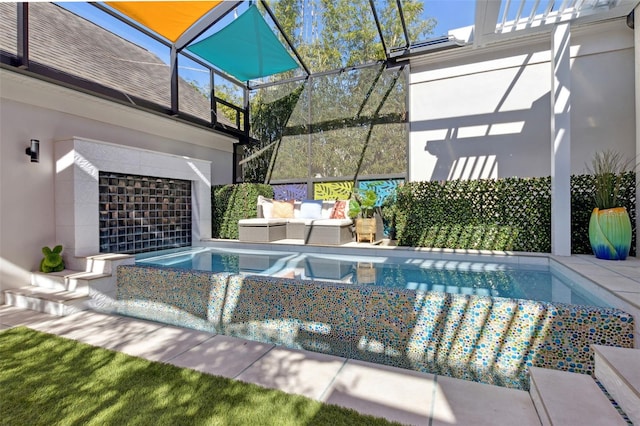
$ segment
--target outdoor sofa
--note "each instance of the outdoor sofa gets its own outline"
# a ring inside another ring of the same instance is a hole
[[[239,232],[239,240],[245,242],[268,242],[285,239],[303,240],[304,244],[329,245],[341,245],[353,240],[352,220],[348,218],[348,200],[332,201],[321,200],[285,201],[280,201],[258,196],[257,203],[257,218],[243,219],[238,222]]]

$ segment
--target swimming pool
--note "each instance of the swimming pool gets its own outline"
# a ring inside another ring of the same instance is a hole
[[[608,306],[605,302],[590,294],[584,289],[547,265],[515,265],[507,263],[482,261],[429,259],[417,256],[384,256],[346,255],[282,251],[230,250],[210,248],[192,248],[148,253],[137,256],[136,264],[220,273],[225,272],[244,275],[259,275],[310,281],[320,281],[403,289],[519,299],[548,302],[559,302],[579,305]]]
[[[630,314],[605,304],[581,289],[589,280],[580,280],[580,285],[564,278],[570,273],[547,256],[474,256],[450,254],[432,256],[428,253],[405,250],[375,250],[372,256],[361,255],[361,250],[327,252],[309,247],[305,254],[295,247],[270,252],[209,247],[146,254],[138,257],[135,265],[118,266],[116,297],[119,313],[186,327],[284,346],[519,389],[528,389],[527,367],[532,366],[591,374],[593,370],[592,344],[626,347],[634,346],[634,319]]]

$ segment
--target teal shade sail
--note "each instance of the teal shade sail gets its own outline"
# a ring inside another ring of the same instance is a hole
[[[191,45],[186,49],[241,81],[246,81],[271,75],[297,68],[298,64],[291,56],[274,34],[254,4],[246,11],[225,27],[209,37]]]

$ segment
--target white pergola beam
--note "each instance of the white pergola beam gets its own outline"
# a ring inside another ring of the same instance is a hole
[[[498,0],[477,0],[476,3],[474,37],[474,44],[477,46],[483,44],[483,40],[486,35],[492,35],[496,32],[496,28],[501,2]]]
[[[477,46],[506,41],[514,37],[522,37],[548,31],[554,25],[564,22],[571,22],[574,26],[591,22],[622,17],[628,15],[638,4],[638,0],[620,0],[609,6],[594,7],[594,3],[583,0],[533,0],[530,13],[523,15],[525,5],[530,0],[477,0],[476,5],[475,30],[474,35]],[[507,20],[509,9],[517,5],[517,13],[515,19]],[[501,4],[504,4],[503,15],[497,20]],[[544,6],[544,10],[539,12],[541,6]],[[558,6],[554,11],[554,5]]]

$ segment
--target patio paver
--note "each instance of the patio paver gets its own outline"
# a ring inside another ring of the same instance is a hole
[[[18,326],[20,325],[29,326],[36,323],[42,323],[60,318],[49,314],[48,314],[11,306],[7,305],[2,305],[0,308],[0,324],[10,326]]]
[[[534,407],[529,392],[488,385],[438,375],[431,421],[432,426],[443,426],[455,424],[461,425],[488,426],[514,426],[540,425],[540,420]]]
[[[88,333],[76,333],[65,336],[66,337],[75,339],[85,343],[109,349],[114,349],[118,346],[126,342],[136,341],[142,339],[146,335],[153,331],[161,328],[164,325],[152,322],[134,319],[121,319],[112,323],[101,324],[97,326],[95,331],[89,328]]]
[[[322,397],[323,401],[329,403],[351,408],[363,413],[374,415],[407,424],[429,424],[433,399],[436,384],[434,375],[388,366],[378,365],[356,360],[349,360],[338,374],[330,388]]]
[[[265,387],[278,389],[290,393],[300,394],[315,399],[319,399],[332,382],[336,375],[346,362],[346,358],[312,352],[294,350],[278,347],[275,347],[238,376],[238,380],[257,384]]]
[[[246,369],[271,349],[273,345],[245,340],[223,335],[217,335],[195,346],[167,362],[177,366],[194,369],[206,373],[231,378],[236,378],[242,371]]]
[[[144,336],[141,338],[124,342],[112,348],[121,352],[151,360],[161,362],[166,362],[180,355],[212,338],[214,334],[200,331],[171,326],[167,326],[157,329]]]

